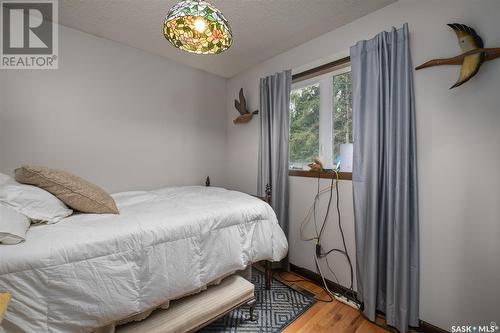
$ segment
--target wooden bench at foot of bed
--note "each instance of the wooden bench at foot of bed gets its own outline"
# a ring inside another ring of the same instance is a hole
[[[245,279],[238,275],[233,275],[224,279],[219,285],[211,286],[206,290],[200,293],[171,302],[169,308],[165,310],[159,309],[153,312],[149,317],[142,321],[130,323],[125,325],[116,327],[115,333],[175,333],[194,332],[223,316],[234,309],[246,304],[250,306],[250,318],[247,320],[254,320],[253,315],[255,304],[254,285]]]

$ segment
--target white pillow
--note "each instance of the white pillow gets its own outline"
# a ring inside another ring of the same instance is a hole
[[[14,179],[10,177],[10,176],[0,173],[0,186],[1,186],[6,183],[14,181],[12,180]]]
[[[0,184],[0,202],[10,207],[16,211],[26,216],[35,222],[40,222],[55,223],[68,216],[74,212],[65,205],[65,204],[49,192],[34,186],[21,184],[9,177],[9,179]],[[0,183],[2,178],[1,176],[6,176],[0,174]]]
[[[30,221],[26,216],[19,213],[13,209],[1,203],[0,204],[0,244],[4,244],[11,245],[19,243],[25,240],[25,236],[28,229],[30,225]]]

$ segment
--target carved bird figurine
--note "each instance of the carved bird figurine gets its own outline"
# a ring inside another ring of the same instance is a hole
[[[478,72],[481,65],[484,61],[491,60],[500,57],[500,48],[484,48],[483,40],[476,32],[473,28],[459,23],[453,23],[447,25],[453,29],[457,36],[460,48],[464,53],[458,56],[452,58],[431,60],[417,67],[416,70],[428,67],[440,65],[450,65],[452,64],[461,65],[459,78],[455,84],[450,89],[457,87],[468,81]]]
[[[252,119],[253,115],[258,114],[258,110],[251,112],[250,113],[247,109],[246,102],[243,92],[243,88],[241,88],[239,92],[239,101],[237,100],[234,101],[235,105],[235,107],[238,111],[240,114],[237,118],[233,120],[234,125],[235,124],[240,123],[246,123],[250,121]]]
[[[461,50],[465,52],[485,47],[484,46],[482,39],[476,32],[474,29],[462,24],[456,23],[448,24],[455,32],[457,36]],[[481,52],[464,57],[460,71],[460,75],[457,81],[450,89],[460,86],[474,76],[478,72],[480,67],[483,62],[485,54]]]
[[[318,158],[316,158],[313,163],[308,164],[308,167],[311,169],[308,171],[322,171],[324,169],[322,161]]]

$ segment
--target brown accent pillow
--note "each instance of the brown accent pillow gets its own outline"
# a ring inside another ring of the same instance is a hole
[[[105,213],[120,214],[112,197],[101,188],[79,177],[66,172],[37,166],[23,166],[15,170],[15,179],[21,183],[33,185],[41,188],[51,193],[73,209],[85,213],[107,214]]]

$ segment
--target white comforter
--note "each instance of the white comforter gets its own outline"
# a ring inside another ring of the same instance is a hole
[[[250,263],[262,260],[280,261],[287,253],[287,241],[277,222],[275,214],[267,203],[242,193],[213,187],[179,187],[148,191],[125,192],[113,195],[121,215],[104,215],[82,214],[69,217],[56,224],[32,226],[24,243],[10,246],[0,245],[0,290],[9,291],[13,297],[3,322],[6,332],[87,332],[160,305],[167,301],[197,290],[231,272],[243,269]]]

